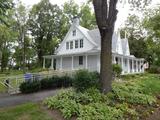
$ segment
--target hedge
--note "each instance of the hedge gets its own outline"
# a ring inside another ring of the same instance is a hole
[[[22,83],[20,86],[20,91],[23,93],[31,93],[36,92],[42,90],[48,89],[52,89],[64,87],[68,87],[72,86],[72,78],[68,76],[64,76],[60,77],[56,76],[54,76],[50,78],[45,78],[40,81],[26,82]]]

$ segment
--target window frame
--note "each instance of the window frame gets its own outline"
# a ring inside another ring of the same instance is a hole
[[[69,50],[70,47],[69,42],[66,42],[66,50]]]
[[[70,41],[70,49],[73,49],[73,41]]]
[[[75,49],[79,48],[79,41],[77,40],[75,40]]]
[[[84,40],[82,39],[80,39],[80,48],[83,48],[84,46]]]
[[[72,36],[76,36],[76,30],[73,30],[72,32]]]

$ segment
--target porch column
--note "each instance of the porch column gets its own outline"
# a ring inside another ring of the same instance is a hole
[[[139,63],[138,66],[138,70],[140,74],[141,70],[141,62],[140,59],[138,63]]]
[[[113,64],[116,64],[116,56],[113,55]]]
[[[62,70],[62,66],[63,60],[61,55],[60,62],[60,70]]]
[[[85,61],[85,69],[88,69],[88,55],[86,55],[85,58],[86,58]]]
[[[51,69],[53,69],[53,66],[54,60],[52,56],[51,61]]]
[[[142,71],[144,74],[144,60],[142,60]]]
[[[138,74],[138,60],[136,60],[136,71]]]
[[[128,57],[127,62],[127,73],[130,73],[131,69],[130,71],[130,59]]]
[[[122,70],[122,74],[124,74],[124,59],[125,58],[121,57],[121,64]]]
[[[72,70],[74,70],[74,66],[73,65],[74,65],[73,61],[74,63],[74,56],[72,56],[72,66]]]
[[[45,56],[43,59],[43,69],[45,69]]]
[[[132,58],[132,73],[134,73],[134,60]]]

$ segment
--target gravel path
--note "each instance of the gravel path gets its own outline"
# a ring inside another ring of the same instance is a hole
[[[35,93],[29,94],[23,95],[25,94],[13,95],[0,95],[0,108],[3,107],[5,107],[17,105],[29,102],[38,102],[43,100],[47,97],[56,95],[60,90],[50,90],[46,91],[43,91]]]

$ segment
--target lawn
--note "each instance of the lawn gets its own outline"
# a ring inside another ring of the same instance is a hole
[[[28,104],[19,105],[14,107],[2,108],[0,110],[0,120],[53,120],[53,118],[43,109],[42,108],[39,104],[31,103],[26,103]]]

